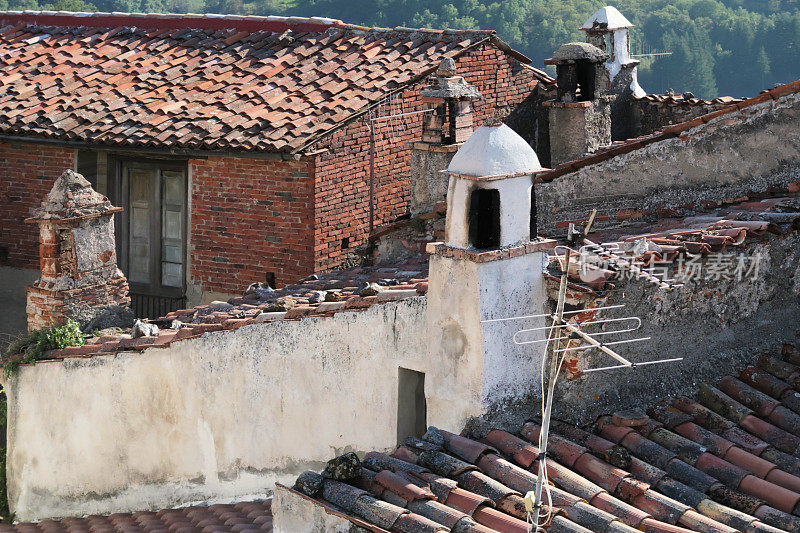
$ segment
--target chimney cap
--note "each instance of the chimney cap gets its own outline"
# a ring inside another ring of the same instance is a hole
[[[449,57],[446,57],[442,59],[436,72],[437,75],[442,76],[455,76],[457,73],[456,65],[454,59]]]
[[[528,174],[536,172],[542,168],[535,152],[527,142],[513,130],[505,124],[499,125],[484,125],[475,130],[453,157],[447,171],[451,173],[479,177]]]
[[[481,97],[480,92],[473,86],[465,81],[463,77],[457,75],[457,70],[455,62],[452,58],[444,58],[441,62],[435,75],[432,76],[432,83],[420,91],[421,96],[429,98],[439,98],[476,99]]]
[[[617,29],[630,28],[635,26],[613,6],[605,6],[593,14],[583,25],[580,29],[586,31],[612,31]]]
[[[604,62],[610,56],[599,48],[589,43],[583,42],[572,42],[561,45],[547,62],[552,63],[558,63],[577,60],[588,60],[594,63]]]
[[[52,188],[39,207],[33,210],[33,217],[28,221],[45,220],[60,220],[91,217],[122,210],[113,206],[107,198],[93,189],[89,181],[80,174],[68,168],[56,179]]]

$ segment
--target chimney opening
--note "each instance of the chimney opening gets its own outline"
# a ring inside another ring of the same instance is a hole
[[[579,101],[592,101],[595,97],[596,75],[596,69],[594,64],[586,60],[576,61],[577,99]]]
[[[349,242],[349,238],[347,237],[345,237],[341,239],[341,247],[342,249],[346,249],[349,248],[350,243]]]
[[[500,197],[498,189],[476,189],[471,192],[468,220],[470,244],[477,249],[497,248],[500,244]]]
[[[274,272],[267,272],[265,276],[265,281],[269,287],[274,288],[272,289],[276,288],[276,277]]]

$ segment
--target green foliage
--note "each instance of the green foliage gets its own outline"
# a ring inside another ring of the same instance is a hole
[[[753,96],[766,87],[800,78],[800,0],[618,0],[613,3],[636,26],[631,33],[631,53],[672,52],[670,56],[643,59],[638,79],[646,92],[659,93],[673,87],[678,92],[690,91],[699,97],[712,98],[719,95]],[[361,25],[391,27],[398,26],[463,29],[476,28],[496,30],[501,38],[533,60],[535,66],[541,66],[557,47],[566,42],[585,39],[577,29],[593,12],[607,4],[607,0],[56,0],[51,4],[30,0],[0,0],[0,9],[65,9],[78,11],[209,12],[240,14],[313,16],[334,18]]]
[[[6,377],[8,377],[16,372],[21,364],[31,364],[42,359],[45,353],[50,350],[60,349],[72,346],[82,346],[85,341],[84,335],[80,330],[79,323],[69,319],[66,324],[59,326],[51,326],[30,332],[27,336],[11,344],[6,351],[6,361],[3,366]]]
[[[96,6],[83,0],[54,0],[56,1],[47,8],[49,9],[59,11],[88,12],[96,12],[97,8]]]

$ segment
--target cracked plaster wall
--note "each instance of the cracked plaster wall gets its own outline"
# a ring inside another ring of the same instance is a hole
[[[426,372],[426,385],[459,386],[437,361],[425,357],[425,298],[414,298],[328,318],[266,323],[177,342],[166,348],[37,364],[23,368],[5,384],[8,397],[8,487],[11,510],[22,520],[168,507],[194,501],[245,498],[270,492],[276,481],[288,482],[308,467],[318,469],[334,455],[347,451],[388,450],[396,444],[398,366]],[[427,420],[447,428],[464,424],[449,404],[430,402]]]

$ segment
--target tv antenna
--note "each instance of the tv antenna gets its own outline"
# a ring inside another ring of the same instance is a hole
[[[511,321],[535,318],[548,318],[553,322],[548,326],[520,329],[511,338],[516,345],[546,343],[541,369],[542,411],[542,422],[538,445],[538,462],[537,479],[534,491],[529,491],[524,498],[530,528],[532,532],[543,531],[540,520],[543,507],[542,494],[544,490],[548,502],[544,523],[549,521],[552,510],[552,501],[547,474],[546,457],[555,386],[567,352],[597,350],[615,359],[617,364],[583,370],[587,373],[682,361],[683,357],[641,362],[633,362],[616,352],[611,346],[649,340],[650,336],[610,341],[601,340],[597,337],[633,332],[641,328],[642,320],[636,316],[575,321],[581,313],[623,308],[625,304],[621,304],[571,311],[564,311],[570,263],[575,250],[563,245],[565,251],[555,312],[480,321],[486,323]],[[614,249],[598,245],[585,238],[590,230],[597,212],[593,210],[585,226],[579,231],[571,223],[569,239],[573,242],[582,241],[584,245],[581,250],[588,249],[606,259],[615,261],[616,269],[630,269],[638,278],[655,284],[660,288],[668,290],[674,287],[669,280],[663,280],[641,268],[638,264],[619,255]],[[582,327],[603,325],[614,324],[614,330],[587,333]],[[530,339],[525,336],[537,331],[547,331],[547,339]],[[545,368],[549,362],[547,386],[545,396]]]

